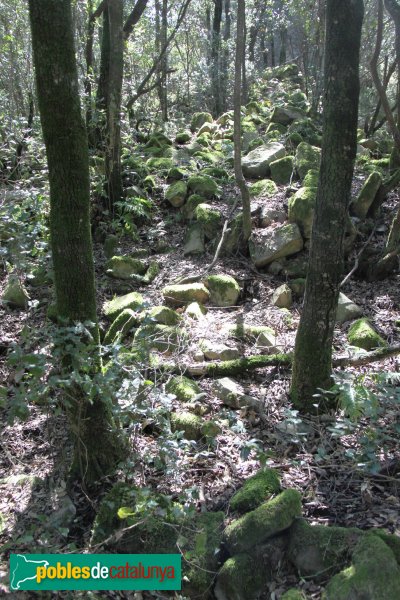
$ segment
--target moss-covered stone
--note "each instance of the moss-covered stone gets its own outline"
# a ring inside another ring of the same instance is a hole
[[[370,533],[373,533],[383,540],[387,546],[391,549],[395,557],[398,564],[400,565],[400,539],[398,535],[388,533],[384,530],[376,529],[372,529]]]
[[[374,201],[376,195],[382,183],[382,179],[381,174],[375,171],[370,174],[359,193],[356,199],[352,203],[350,208],[352,213],[359,218],[364,219],[366,216]]]
[[[261,267],[279,259],[299,252],[303,247],[303,240],[298,225],[293,223],[276,227],[272,226],[253,233],[249,241],[249,249],[252,260],[256,267]]]
[[[216,179],[225,180],[229,179],[229,175],[225,169],[221,167],[214,166],[212,167],[207,167],[202,170],[201,173],[202,174],[209,176]]]
[[[310,169],[307,173],[303,181],[303,187],[313,188],[317,188],[318,186],[319,175],[319,171],[314,169]]]
[[[187,174],[185,170],[180,167],[174,166],[168,171],[167,178],[168,181],[178,181],[183,179]]]
[[[171,285],[165,287],[162,292],[164,297],[167,302],[174,305],[181,306],[194,301],[204,304],[209,300],[210,293],[203,284],[197,283],[192,284]]]
[[[242,553],[229,558],[223,565],[218,574],[215,595],[218,600],[256,600],[268,581],[271,574],[269,570],[265,568],[261,555]]]
[[[174,165],[174,161],[170,158],[156,157],[152,157],[147,160],[146,165],[151,171],[162,174],[166,174]]]
[[[331,527],[320,525],[310,525],[303,519],[298,519],[293,524],[290,531],[290,540],[288,550],[288,557],[298,571],[301,576],[310,576],[325,579],[327,575],[336,573],[348,563],[353,549],[363,534],[361,530],[355,528]]]
[[[323,596],[324,600],[394,600],[400,597],[400,569],[390,548],[377,536],[373,534],[367,534],[361,538],[354,550],[351,565],[333,577],[327,586]]]
[[[204,233],[205,237],[210,240],[214,239],[218,234],[221,228],[222,222],[222,216],[220,212],[207,203],[203,203],[198,205],[195,210],[195,216],[198,223],[202,226]]]
[[[312,230],[313,221],[317,190],[316,188],[310,188],[302,187],[289,199],[288,206],[288,215],[289,221],[297,224],[304,238],[310,239]]]
[[[367,319],[362,318],[352,324],[348,332],[348,340],[350,344],[368,351],[374,348],[386,346],[386,343],[383,339],[372,327]]]
[[[184,376],[178,376],[176,377],[171,377],[171,378],[166,385],[166,389],[169,393],[173,394],[182,402],[189,402],[193,400],[202,391],[195,381]]]
[[[177,432],[183,431],[185,439],[197,441],[205,437],[215,437],[219,432],[219,427],[214,423],[210,421],[204,421],[204,419],[195,414],[188,412],[176,412],[171,414],[170,418],[172,431]]]
[[[249,192],[251,197],[261,197],[259,196],[272,197],[279,191],[275,183],[269,179],[262,179],[262,180],[255,182],[249,186]]]
[[[221,152],[209,150],[206,150],[195,152],[193,156],[200,159],[205,162],[212,165],[215,165],[219,163],[224,159],[224,155]]]
[[[254,510],[246,514],[239,519],[234,521],[225,529],[224,536],[225,542],[229,552],[233,554],[244,552],[257,545],[265,541],[269,538],[289,528],[296,517],[301,515],[301,495],[297,490],[291,489],[287,489],[275,498],[263,504]]]
[[[191,134],[187,131],[177,132],[175,139],[175,142],[178,144],[185,144],[189,142],[191,138]]]
[[[30,298],[28,293],[19,277],[13,272],[9,277],[2,295],[1,297],[1,301],[6,304],[14,308],[19,308],[23,309],[27,307]]]
[[[103,308],[104,315],[110,320],[114,320],[124,309],[132,309],[133,311],[143,308],[144,300],[142,295],[136,292],[131,292],[131,293],[121,296],[116,297],[111,300],[104,303]]]
[[[259,179],[267,177],[270,175],[270,163],[284,156],[285,152],[284,146],[278,142],[269,142],[269,143],[254,149],[245,156],[242,160],[242,168],[244,177]]]
[[[185,181],[179,180],[172,184],[168,187],[165,193],[165,198],[173,207],[177,208],[183,205],[185,201],[187,194],[187,185]]]
[[[198,320],[202,319],[202,318],[206,313],[207,315],[207,308],[203,305],[197,302],[192,302],[186,307],[185,311],[185,315],[187,315],[193,319]]]
[[[243,513],[253,510],[262,504],[273,495],[279,493],[280,489],[280,480],[277,472],[273,469],[266,468],[261,470],[253,476],[247,479],[239,490],[235,493],[231,499],[230,504],[231,509],[238,512]]]
[[[275,347],[276,341],[276,334],[274,330],[267,326],[262,326],[250,325],[243,323],[236,323],[236,324],[227,326],[226,330],[228,335],[235,337],[239,339],[244,339],[251,343],[256,344],[257,348],[267,350],[265,349]]]
[[[178,324],[181,318],[177,312],[168,307],[160,305],[161,306],[155,306],[148,310],[144,314],[145,318],[149,318],[160,324],[171,326]]]
[[[283,107],[275,107],[271,116],[271,122],[281,124],[281,126],[285,126],[289,125],[294,121],[303,119],[305,117],[305,113],[301,109],[287,105]]]
[[[199,130],[204,123],[211,123],[213,122],[213,118],[211,114],[207,112],[197,112],[193,114],[191,121],[190,128],[192,132],[195,132]]]
[[[301,180],[303,180],[310,169],[319,170],[320,164],[321,151],[320,149],[305,142],[301,142],[297,147],[296,151],[295,160],[295,166],[298,174]]]
[[[111,344],[115,342],[118,337],[121,340],[128,334],[131,329],[137,326],[139,322],[139,318],[137,313],[130,309],[125,309],[118,315],[109,328],[106,333],[103,341],[104,345]]]
[[[171,326],[155,323],[143,323],[136,331],[133,345],[133,349],[146,356],[149,350],[154,349],[162,353],[168,353],[176,351],[180,347],[187,343],[187,335],[185,331],[175,326]]]
[[[235,254],[241,248],[243,237],[243,214],[244,213],[240,212],[230,221],[222,250],[222,253],[226,255]]]
[[[278,123],[271,122],[268,126],[265,134],[269,134],[273,132],[277,133],[282,135],[286,133],[287,129],[285,125]]]
[[[185,204],[182,208],[182,213],[185,219],[190,220],[194,219],[196,207],[201,204],[205,203],[205,198],[197,194],[191,194],[188,198]]]
[[[206,175],[194,175],[189,178],[188,183],[188,188],[193,194],[197,194],[205,198],[211,198],[218,195],[219,189],[214,179]]]
[[[205,283],[210,292],[210,301],[213,305],[221,307],[235,306],[238,300],[240,292],[240,288],[236,280],[232,277],[228,275],[212,275],[207,278]]]
[[[272,162],[270,165],[271,173],[271,178],[275,183],[280,184],[286,184],[290,182],[293,173],[294,167],[294,158],[291,156],[287,156]]]
[[[281,600],[307,600],[306,597],[302,591],[293,588],[285,592],[285,593],[281,598]]]
[[[148,266],[144,261],[127,256],[114,256],[108,260],[106,264],[106,274],[114,278],[128,280],[132,278],[132,275],[143,275],[146,273]]]
[[[151,134],[146,144],[145,143],[145,147],[156,147],[171,146],[172,144],[172,140],[166,135],[163,132],[159,131],[160,132],[155,132]]]

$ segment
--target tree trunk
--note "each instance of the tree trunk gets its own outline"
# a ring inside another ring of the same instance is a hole
[[[290,393],[295,406],[302,411],[312,411],[314,403],[313,395],[318,388],[327,389],[331,387],[332,343],[340,282],[342,278],[344,237],[351,191],[351,185],[357,145],[356,141],[359,89],[359,56],[361,29],[363,17],[363,0],[327,0],[325,66],[324,80],[325,84],[322,155],[309,260],[309,265],[303,309],[296,338],[291,389]]]
[[[107,193],[110,213],[113,213],[115,203],[121,200],[123,195],[121,171],[121,125],[120,121],[122,90],[123,72],[123,0],[108,0],[109,32],[110,39],[109,68],[109,88],[107,94],[108,105],[107,106],[107,139],[105,161],[105,166],[107,185]]]
[[[109,103],[108,92],[109,94],[110,66],[110,41],[109,18],[108,2],[106,2],[103,12],[101,39],[100,70],[96,98],[96,109],[95,130],[93,137],[94,147],[104,150],[106,137],[107,109]]]
[[[220,64],[220,59],[221,41],[220,36],[223,4],[222,0],[215,0],[214,5],[214,12],[211,36],[211,80],[213,104],[213,113],[215,117],[218,117],[222,111],[221,97]]]
[[[224,5],[225,20],[224,25],[223,44],[221,62],[221,112],[225,113],[228,107],[227,97],[229,76],[228,75],[230,59],[229,50],[229,42],[231,35],[231,0],[225,0]]]
[[[98,333],[96,311],[94,270],[89,213],[90,192],[87,135],[81,112],[78,91],[78,80],[75,59],[70,0],[29,0],[29,6],[39,109],[48,162],[50,186],[50,227],[55,289],[58,315],[68,323],[89,321],[95,324],[92,330],[95,338],[93,351],[98,354]],[[81,478],[89,484],[113,470],[122,456],[123,444],[114,426],[110,406],[97,396],[90,403],[81,387],[76,392],[72,405],[68,412],[75,443],[74,469],[79,469]]]
[[[242,66],[245,44],[244,30],[245,24],[245,0],[238,0],[237,9],[237,31],[236,46],[235,69],[234,106],[234,157],[235,179],[241,193],[243,210],[243,234],[244,242],[247,244],[251,234],[251,219],[250,198],[248,189],[245,180],[243,176],[241,160],[241,128],[242,72]]]

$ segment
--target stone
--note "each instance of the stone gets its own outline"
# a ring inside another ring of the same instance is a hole
[[[302,187],[289,199],[288,206],[288,215],[289,221],[297,224],[303,237],[310,240],[312,229],[317,189],[315,188],[310,188]]]
[[[400,569],[390,548],[377,536],[371,532],[361,537],[353,552],[350,566],[333,577],[328,584],[323,595],[323,600],[393,600],[400,597]]]
[[[205,122],[200,128],[197,133],[198,136],[202,135],[203,133],[207,133],[211,134],[215,133],[218,129],[218,125],[215,123]]]
[[[146,273],[148,266],[144,261],[127,256],[114,256],[108,260],[106,264],[106,274],[111,277],[119,279],[127,280],[131,279],[133,275],[143,275]]]
[[[320,165],[321,151],[320,149],[305,142],[301,142],[297,147],[296,151],[295,160],[295,167],[299,176],[302,181],[310,169],[319,170]]]
[[[288,284],[292,291],[295,295],[301,297],[304,295],[305,289],[306,279],[304,278],[299,278],[295,279],[292,279]]]
[[[185,219],[189,221],[193,219],[195,215],[195,211],[198,205],[205,203],[205,198],[197,194],[191,194],[188,198],[185,204],[182,208],[182,213]]]
[[[271,122],[268,126],[266,131],[266,135],[267,135],[269,139],[271,137],[267,134],[274,134],[274,135],[278,134],[277,138],[278,137],[285,134],[287,130],[286,126],[282,124],[276,123]]]
[[[249,193],[251,197],[272,197],[279,191],[275,183],[269,179],[262,179],[262,180],[255,182],[249,186]]]
[[[294,588],[292,588],[286,592],[285,593],[281,598],[281,600],[307,600],[307,599],[303,592]]]
[[[28,293],[20,279],[16,273],[10,274],[2,295],[1,297],[1,301],[6,304],[13,308],[25,309],[27,307],[30,297]]]
[[[271,301],[273,305],[279,308],[285,308],[289,309],[292,305],[292,290],[287,284],[283,284],[277,288],[274,292]]]
[[[109,320],[113,320],[125,309],[131,309],[134,311],[143,308],[144,303],[144,299],[142,295],[136,292],[132,292],[125,295],[113,298],[113,299],[104,303],[103,307],[103,311],[105,315]]]
[[[296,223],[274,227],[270,227],[260,230],[256,235],[254,231],[249,242],[250,255],[253,262],[256,267],[262,267],[280,258],[292,255],[302,250],[303,246],[303,239]]]
[[[168,307],[161,305],[159,306],[155,306],[149,309],[144,312],[144,319],[149,319],[155,322],[163,325],[172,326],[176,325],[180,322],[181,318],[179,314],[175,311]]]
[[[187,306],[185,310],[185,314],[195,320],[201,320],[207,312],[207,308],[201,304],[197,302],[193,302]]]
[[[303,183],[303,187],[316,188],[318,187],[319,175],[319,171],[315,169],[310,169],[304,178]]]
[[[257,147],[242,158],[242,169],[244,177],[259,179],[270,176],[270,163],[284,156],[285,154],[285,148],[280,142],[271,142],[270,143]]]
[[[286,156],[270,163],[271,175],[271,179],[277,184],[288,184],[292,177],[294,169],[294,158],[291,156]]]
[[[209,299],[210,294],[207,288],[203,284],[197,283],[193,283],[191,284],[184,284],[170,285],[165,287],[162,292],[166,301],[174,305],[181,306],[188,304],[194,301],[202,304],[206,303]]]
[[[191,138],[191,136],[190,132],[186,131],[182,131],[177,133],[175,138],[175,142],[178,144],[185,144],[189,142]]]
[[[230,508],[240,513],[245,513],[255,509],[273,496],[277,494],[281,491],[280,479],[276,470],[269,468],[263,468],[254,475],[246,480],[242,486],[232,497],[230,501]]]
[[[347,336],[349,343],[353,346],[361,348],[367,351],[377,348],[386,346],[387,345],[384,339],[375,331],[366,318],[362,318],[353,323],[350,328]]]
[[[247,551],[290,527],[295,519],[301,515],[301,495],[297,490],[291,489],[287,489],[273,499],[265,502],[252,511],[247,513],[227,526],[224,532],[224,540],[228,551],[232,555]]]
[[[236,381],[227,377],[226,377],[215,380],[213,384],[213,391],[218,399],[224,404],[234,409],[239,409],[248,404],[247,399],[248,398]]]
[[[200,387],[193,380],[188,378],[184,376],[171,377],[171,378],[166,385],[165,388],[169,393],[174,394],[179,401],[184,402],[189,402],[195,399],[202,391]]]
[[[177,208],[183,205],[185,201],[187,194],[187,185],[185,181],[179,180],[172,184],[168,187],[165,193],[165,198],[173,207]]]
[[[215,306],[221,307],[236,306],[240,293],[240,288],[236,280],[232,277],[228,275],[212,275],[206,278],[205,284],[210,292],[210,302]]]
[[[244,213],[240,212],[230,221],[228,227],[227,232],[222,249],[222,254],[227,255],[236,253],[240,249],[243,236],[243,214]]]
[[[192,175],[188,180],[188,188],[193,194],[197,194],[205,198],[209,199],[214,197],[218,195],[219,189],[214,179],[207,175]]]
[[[117,236],[113,235],[108,235],[105,240],[104,245],[104,253],[107,259],[109,259],[116,255],[116,249],[118,245],[119,240]]]
[[[302,278],[306,278],[308,270],[308,253],[302,253],[292,258],[285,263],[283,270],[284,275],[289,278],[297,279]]]
[[[184,256],[189,255],[196,255],[205,253],[204,234],[204,230],[202,226],[196,223],[189,227],[186,233],[185,239],[185,243],[183,248],[183,252]]]
[[[264,351],[267,350],[275,350],[276,338],[276,334],[274,330],[267,326],[248,325],[243,323],[237,323],[234,325],[228,325],[226,328],[227,335],[235,337],[239,339],[243,339],[251,343],[255,344],[256,348]]]
[[[190,129],[192,132],[196,132],[197,130],[201,128],[204,123],[211,123],[213,122],[213,118],[211,114],[207,112],[198,112],[194,113],[191,120]]]
[[[222,216],[221,212],[215,209],[211,205],[204,203],[198,205],[195,210],[195,215],[197,222],[202,228],[206,239],[211,240],[217,237],[222,225]]]
[[[284,223],[286,220],[286,213],[282,210],[274,208],[270,208],[265,205],[261,207],[260,218],[260,227],[267,227],[274,223]]]
[[[114,343],[117,338],[121,341],[129,332],[134,327],[138,326],[139,322],[138,314],[132,310],[128,308],[121,311],[117,317],[116,317],[107,331],[102,344],[107,345]]]
[[[142,354],[147,354],[149,350],[153,349],[163,353],[171,353],[184,346],[187,342],[187,335],[185,331],[175,326],[171,326],[155,323],[143,323],[136,331],[132,348],[135,351]]]
[[[183,179],[187,176],[188,172],[183,169],[179,167],[175,166],[168,171],[167,178],[168,181],[179,181]]]
[[[365,219],[379,189],[382,184],[382,179],[381,174],[375,171],[370,174],[359,193],[356,199],[351,203],[350,208],[352,214],[361,219]]]
[[[175,166],[174,162],[171,158],[155,157],[151,157],[146,162],[146,166],[153,172],[160,173],[160,174],[164,173],[166,174],[169,170]]]
[[[269,273],[275,276],[280,274],[282,272],[283,266],[283,261],[286,259],[282,259],[278,261],[274,261],[268,265],[268,272]]]
[[[290,106],[283,107],[275,107],[271,116],[271,123],[278,123],[284,125],[289,125],[294,121],[304,119],[305,115],[304,111],[298,109]]]
[[[260,552],[256,554],[241,553],[227,559],[218,573],[214,593],[216,600],[257,600],[272,576],[271,567]]]
[[[190,412],[173,412],[170,417],[172,432],[178,432],[182,431],[185,439],[197,441],[205,437],[215,437],[220,431],[218,427],[213,423],[209,421],[205,421],[202,417]]]
[[[236,348],[231,348],[224,344],[211,341],[205,339],[200,342],[200,348],[204,355],[206,359],[211,360],[221,360],[223,361],[237,359],[240,355],[240,351]]]
[[[358,306],[354,303],[346,296],[341,292],[339,294],[338,305],[336,313],[336,322],[340,324],[357,318],[362,316],[363,310]]]

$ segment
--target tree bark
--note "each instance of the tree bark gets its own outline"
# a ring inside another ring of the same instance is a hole
[[[218,117],[222,111],[220,87],[220,63],[221,41],[221,28],[223,4],[222,0],[214,0],[214,11],[211,36],[211,81],[213,104],[213,113],[215,117]]]
[[[332,344],[340,282],[342,278],[344,237],[351,191],[351,185],[357,146],[356,142],[359,90],[359,56],[361,29],[363,17],[363,0],[327,0],[324,88],[324,105],[322,155],[310,251],[308,272],[303,309],[296,338],[291,389],[290,393],[295,406],[301,411],[313,411],[313,395],[317,388],[331,388]]]
[[[243,233],[244,243],[247,244],[251,234],[251,215],[249,191],[246,184],[243,174],[241,160],[241,137],[242,133],[241,120],[242,88],[242,66],[245,44],[244,32],[245,22],[245,0],[238,0],[237,9],[237,32],[236,45],[235,68],[234,107],[234,166],[236,183],[240,190],[242,198],[243,214]]]
[[[29,0],[29,6],[39,109],[48,162],[50,186],[50,227],[55,289],[58,315],[67,323],[91,321],[94,325],[92,330],[95,339],[93,352],[98,353],[98,332],[96,310],[94,268],[90,228],[89,207],[90,199],[88,149],[86,129],[81,113],[77,72],[75,58],[70,0]],[[110,406],[97,396],[90,403],[83,390],[79,387],[68,413],[75,442],[74,469],[78,470],[80,478],[90,484],[105,474],[112,472],[122,456],[123,444],[114,425]]]

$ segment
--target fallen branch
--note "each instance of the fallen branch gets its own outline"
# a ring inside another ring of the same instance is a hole
[[[163,366],[164,370],[177,374],[184,373],[191,377],[217,377],[232,376],[261,368],[276,366],[285,367],[290,367],[292,363],[292,354],[273,354],[271,355],[259,355],[218,362],[206,362],[191,364],[167,364]],[[400,354],[400,345],[395,346],[380,348],[362,355],[356,356],[337,356],[333,358],[332,364],[334,368],[341,368],[351,366],[359,366],[382,360]]]

